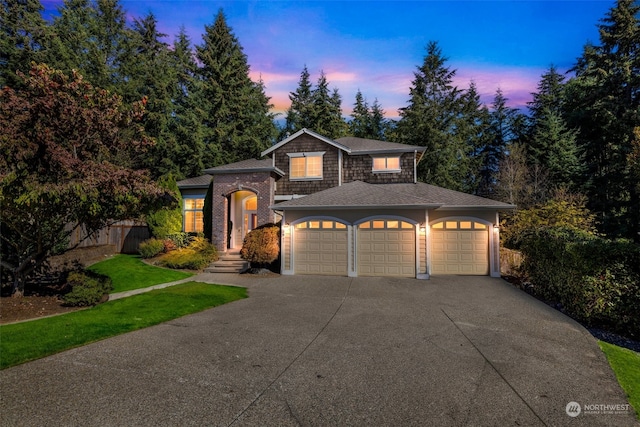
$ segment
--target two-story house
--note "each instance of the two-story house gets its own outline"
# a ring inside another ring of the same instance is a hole
[[[281,274],[311,274],[357,276],[400,276],[426,279],[432,274],[462,274],[499,276],[499,211],[514,209],[512,205],[418,182],[416,171],[421,158],[429,154],[424,147],[350,137],[333,140],[304,129],[263,151],[261,160],[252,159],[205,170],[206,174],[213,176],[213,230],[212,241],[221,252],[240,248],[247,232],[264,223],[282,221]],[[191,189],[186,187],[192,180],[184,180],[179,185],[185,198]],[[197,184],[205,189],[206,176]]]

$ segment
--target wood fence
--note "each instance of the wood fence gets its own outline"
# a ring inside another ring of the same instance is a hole
[[[75,230],[70,237],[69,246],[81,248],[105,245],[113,245],[116,252],[125,253],[137,253],[139,244],[143,241],[151,237],[147,225],[138,221],[128,220],[118,222],[108,227],[102,229],[92,237],[86,238],[87,234],[85,230],[81,227]]]

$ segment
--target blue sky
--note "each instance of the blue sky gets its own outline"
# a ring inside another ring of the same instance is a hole
[[[423,60],[427,42],[437,41],[452,68],[457,70],[455,82],[461,88],[467,88],[471,80],[475,82],[484,102],[490,103],[497,89],[501,88],[513,107],[525,106],[543,73],[553,64],[561,71],[570,69],[587,41],[598,42],[597,25],[613,5],[614,1],[355,1],[231,1],[125,0],[121,2],[131,19],[153,12],[158,20],[161,31],[170,35],[167,41],[171,42],[182,24],[195,44],[200,44],[204,26],[212,24],[219,9],[224,11],[228,23],[243,47],[251,67],[252,79],[262,77],[276,112],[284,112],[290,104],[288,94],[296,89],[301,70],[306,64],[314,83],[323,69],[331,85],[338,88],[343,99],[343,114],[349,115],[356,93],[359,88],[371,104],[376,97],[389,117],[397,117],[397,110],[407,104],[413,73]],[[44,0],[46,9],[54,9],[62,1]]]

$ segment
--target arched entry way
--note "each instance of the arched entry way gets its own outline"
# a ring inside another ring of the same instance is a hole
[[[244,238],[248,232],[252,230],[258,226],[257,203],[258,201],[255,193],[247,190],[241,190],[233,193],[229,196],[230,200],[229,225],[228,247],[231,249],[241,249]]]

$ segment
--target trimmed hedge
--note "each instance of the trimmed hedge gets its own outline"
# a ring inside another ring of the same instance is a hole
[[[71,287],[71,291],[61,296],[66,306],[91,306],[100,303],[104,296],[108,294],[113,288],[111,279],[109,277],[89,271],[75,271],[68,274],[67,285]]]
[[[567,314],[590,326],[603,326],[630,337],[640,338],[640,260],[640,246],[631,242],[607,240],[578,229],[567,227],[550,227],[527,231],[522,237],[521,249],[524,256],[523,269],[533,285],[534,293],[545,300],[560,303]]]

